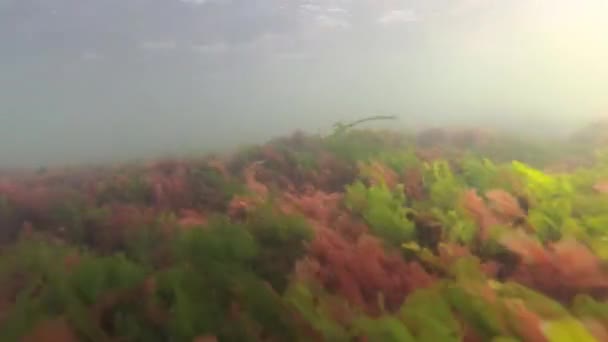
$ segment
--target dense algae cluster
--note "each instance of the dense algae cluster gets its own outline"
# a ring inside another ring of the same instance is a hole
[[[232,155],[115,166],[57,170],[1,175],[0,190],[0,341],[381,341],[534,341],[563,342],[608,341],[608,156],[600,144],[575,141],[553,142],[527,141],[476,130],[432,130],[417,134],[352,129],[342,125],[330,137],[299,134],[242,150]]]

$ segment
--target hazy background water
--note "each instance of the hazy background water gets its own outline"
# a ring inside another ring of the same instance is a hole
[[[398,114],[401,126],[464,124],[490,125],[531,134],[558,134],[605,113],[608,108],[608,1],[600,0],[263,0],[0,0],[0,166],[39,165],[127,158],[177,152],[203,151],[264,139],[296,129],[320,131],[329,129],[333,122],[374,114]]]

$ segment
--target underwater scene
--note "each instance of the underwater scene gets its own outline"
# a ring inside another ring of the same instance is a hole
[[[566,139],[525,139],[488,130],[436,128],[412,132],[368,128],[363,121],[394,119],[389,117],[374,117],[347,124],[336,124],[331,134],[315,135],[299,132],[230,153],[144,162],[3,172],[0,183],[0,341],[197,341],[490,341],[577,342],[608,341],[608,138],[601,123],[595,123]]]
[[[608,0],[0,0],[0,342],[608,342]]]

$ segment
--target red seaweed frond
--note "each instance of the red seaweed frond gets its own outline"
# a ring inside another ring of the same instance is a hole
[[[156,164],[146,178],[149,185],[153,190],[154,199],[157,206],[163,208],[171,208],[188,207],[191,203],[191,199],[190,188],[187,180],[188,170],[186,166],[181,164]]]
[[[425,162],[432,162],[442,158],[443,156],[443,151],[438,147],[430,147],[426,148],[420,148],[415,152],[418,159]]]
[[[320,152],[317,160],[318,170],[313,170],[311,176],[313,179],[316,186],[321,189],[331,192],[343,191],[345,185],[353,183],[357,176],[357,169],[352,164],[340,160],[330,153],[324,152]]]
[[[231,200],[228,206],[227,213],[230,218],[240,220],[244,219],[250,213],[263,202],[257,197],[248,196],[236,195]]]
[[[418,169],[413,168],[405,171],[404,178],[404,190],[407,197],[413,200],[424,200],[426,196],[425,189],[423,181],[422,172]]]
[[[199,226],[205,225],[207,222],[207,217],[201,213],[195,210],[189,209],[182,209],[180,212],[180,217],[178,221],[179,225],[185,228],[189,228]]]
[[[505,307],[514,317],[516,323],[512,325],[514,330],[516,331],[518,335],[523,341],[538,342],[548,342],[542,330],[543,321],[538,315],[527,308],[522,300],[518,299],[504,300]]]
[[[486,192],[486,197],[489,201],[491,210],[501,218],[505,222],[512,222],[515,220],[526,216],[526,215],[520,206],[518,200],[512,195],[508,192],[500,189],[494,189]]]
[[[62,317],[58,318],[45,320],[39,323],[34,327],[33,331],[22,339],[23,342],[55,342],[59,341],[64,342],[75,342],[79,341],[78,337],[65,318]]]
[[[350,215],[345,213],[340,213],[337,217],[331,226],[332,228],[348,241],[353,242],[358,240],[362,235],[366,234],[369,230],[368,226],[361,220],[355,218]]]
[[[253,192],[254,194],[264,200],[268,195],[268,190],[267,186],[263,184],[256,179],[256,173],[261,164],[260,162],[254,162],[249,165],[243,170],[243,174],[245,178],[246,184],[249,190]]]
[[[479,228],[478,235],[479,240],[483,242],[487,240],[489,236],[490,230],[493,226],[499,225],[508,226],[514,226],[524,219],[526,215],[524,211],[521,207],[517,199],[512,195],[504,190],[496,189],[486,192],[487,204],[482,197],[477,194],[476,190],[472,189],[466,191],[463,197],[463,206],[476,222]]]
[[[44,220],[48,219],[49,213],[53,204],[59,202],[64,199],[65,192],[42,184],[28,184],[6,181],[0,182],[0,195],[4,196],[12,205],[27,213],[31,219]]]
[[[579,318],[581,322],[590,333],[599,341],[608,341],[608,325],[596,319],[584,317],[585,318]]]
[[[469,190],[465,192],[463,199],[463,206],[475,220],[479,229],[478,236],[480,241],[486,241],[489,237],[489,230],[491,227],[500,223],[498,219],[487,206],[483,199],[477,194],[476,190]]]
[[[299,269],[315,272],[311,276],[315,278],[329,290],[341,294],[350,302],[363,308],[368,312],[375,315],[380,314],[382,309],[379,301],[382,297],[384,308],[393,311],[399,308],[407,294],[418,288],[429,286],[434,282],[434,278],[430,275],[417,263],[406,263],[399,254],[389,254],[384,250],[381,242],[376,238],[368,235],[364,235],[354,242],[349,242],[340,236],[337,232],[327,229],[319,229],[310,247],[310,258],[302,262],[310,265],[300,265]]]
[[[336,193],[326,193],[322,191],[310,188],[307,192],[298,194],[286,193],[283,194],[283,200],[280,205],[282,210],[287,213],[299,213],[314,221],[323,225],[331,225],[339,212],[339,206],[342,199],[342,194]]]
[[[109,207],[111,212],[108,223],[111,225],[123,230],[137,228],[146,225],[154,223],[156,219],[156,213],[153,209],[134,205],[122,204],[115,204]]]
[[[541,291],[561,300],[569,300],[578,293],[587,293],[602,296],[608,295],[608,274],[601,266],[600,260],[584,245],[572,239],[564,239],[544,247],[536,240],[522,232],[515,232],[502,238],[501,243],[510,250],[520,256],[521,261],[512,276],[513,279],[523,284]]]
[[[593,185],[593,189],[599,193],[604,194],[608,193],[608,181],[599,181]]]
[[[141,228],[152,225],[156,223],[157,212],[152,208],[142,207],[134,205],[122,204],[113,204],[108,207],[109,213],[109,217],[104,221],[100,227],[90,227],[96,242],[102,250],[111,250],[120,246],[129,238],[131,234]]]
[[[386,184],[391,189],[395,187],[399,181],[397,173],[387,166],[377,161],[373,161],[369,163],[359,163],[358,167],[359,167],[360,172],[364,177],[368,178],[372,185],[378,185],[382,183]]]
[[[228,171],[225,161],[222,160],[217,158],[214,158],[207,161],[207,165],[213,169],[219,172],[224,178],[228,178],[230,177],[230,173]]]
[[[261,149],[261,154],[263,158],[267,161],[271,161],[276,162],[280,164],[285,164],[286,162],[285,157],[271,145],[267,144],[268,145],[264,145]]]

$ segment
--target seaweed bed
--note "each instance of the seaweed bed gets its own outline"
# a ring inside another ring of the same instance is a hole
[[[120,165],[1,173],[0,184],[0,341],[53,341],[443,341],[608,341],[608,154],[603,140],[584,132],[566,141],[530,141],[479,130],[433,129],[414,134],[341,127],[328,137],[299,133],[227,155]]]

